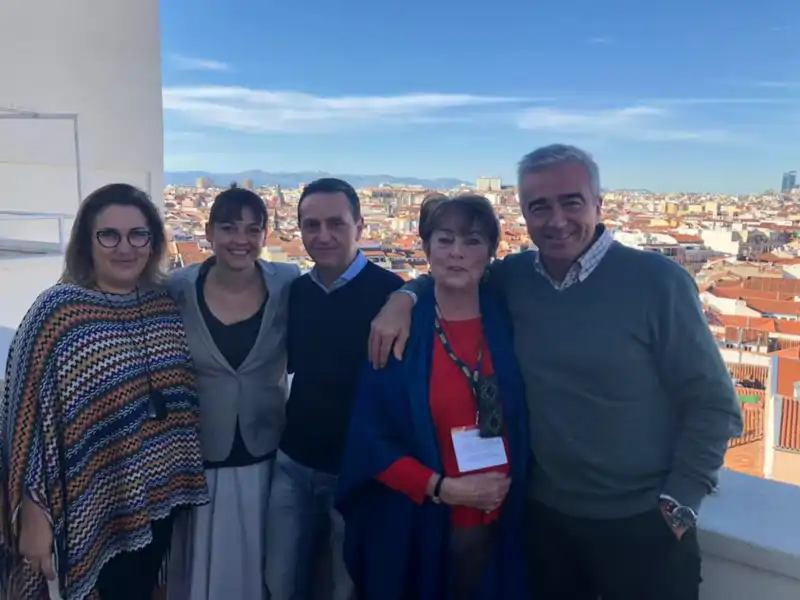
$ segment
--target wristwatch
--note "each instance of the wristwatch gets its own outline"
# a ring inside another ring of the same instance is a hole
[[[434,487],[431,497],[432,502],[436,504],[442,504],[441,494],[441,490],[444,479],[443,475],[439,477]]]
[[[674,529],[688,530],[696,526],[697,520],[697,515],[693,509],[689,507],[681,505],[671,498],[661,497],[660,504],[664,511],[670,526]]]

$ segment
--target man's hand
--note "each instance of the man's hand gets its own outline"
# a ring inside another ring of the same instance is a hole
[[[413,298],[408,294],[395,292],[391,296],[378,315],[372,322],[369,340],[369,358],[375,369],[382,368],[387,364],[390,353],[394,344],[394,355],[398,360],[402,359],[403,352],[409,335],[411,318],[411,312],[413,308]]]
[[[53,563],[53,533],[49,520],[44,510],[29,498],[23,498],[20,514],[20,528],[19,551],[25,561],[33,571],[41,574],[49,581],[56,580],[56,575]]]
[[[679,541],[680,541],[687,530],[681,527],[675,527],[673,524],[669,514],[669,502],[662,500],[659,504],[660,511],[667,525]]]
[[[504,501],[510,488],[511,480],[507,475],[496,472],[490,472],[472,475],[468,475],[456,478],[445,478],[441,487],[441,498],[444,503],[453,506],[464,506],[490,512],[499,508]]]

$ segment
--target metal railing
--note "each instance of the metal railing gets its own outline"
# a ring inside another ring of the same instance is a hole
[[[0,209],[0,221],[55,221],[58,229],[57,251],[63,254],[66,250],[71,226],[68,222],[74,220],[75,215],[64,213]],[[32,240],[13,238],[0,238],[0,251],[8,246],[13,250],[24,252],[52,252],[51,243]]]

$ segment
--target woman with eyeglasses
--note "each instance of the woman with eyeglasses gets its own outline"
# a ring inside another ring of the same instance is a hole
[[[193,369],[179,310],[159,281],[166,243],[162,220],[146,193],[126,184],[110,184],[92,193],[79,208],[69,240],[62,281],[42,293],[25,316],[13,340],[7,361],[5,394],[0,409],[0,481],[0,557],[3,565],[0,589],[6,598],[29,600],[60,597],[66,600],[150,600],[170,544],[173,514],[179,509],[209,501],[200,453],[198,407]]]

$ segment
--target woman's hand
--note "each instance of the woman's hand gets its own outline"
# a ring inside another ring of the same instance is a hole
[[[20,528],[19,551],[32,570],[43,575],[47,580],[52,581],[56,579],[56,575],[53,563],[53,534],[51,525],[45,511],[32,500],[27,497],[23,499],[20,511]]]
[[[444,503],[454,506],[463,506],[491,512],[500,507],[505,499],[510,488],[511,480],[507,475],[497,472],[490,472],[472,475],[467,475],[456,478],[445,478],[442,483],[440,497]]]
[[[412,297],[408,294],[396,292],[389,297],[387,302],[372,322],[369,340],[369,360],[376,369],[384,367],[388,361],[389,355],[394,344],[394,355],[400,361],[409,335],[412,309],[414,304]]]

